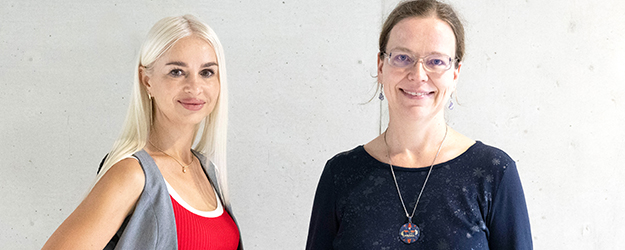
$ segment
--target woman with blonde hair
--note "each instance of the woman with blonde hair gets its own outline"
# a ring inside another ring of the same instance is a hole
[[[226,178],[227,91],[226,68],[222,46],[213,30],[192,15],[165,18],[156,23],[149,33],[141,49],[135,73],[132,98],[122,133],[103,162],[95,183],[90,192],[70,216],[65,220],[44,245],[43,249],[243,249],[238,228],[230,208]]]
[[[402,1],[391,13],[383,25],[379,40],[378,65],[378,81],[388,102],[389,123],[386,131],[368,143],[337,155],[328,161],[318,184],[313,207],[306,249],[532,249],[530,226],[524,196],[515,162],[503,151],[462,135],[446,124],[444,111],[457,84],[464,54],[464,27],[450,5],[434,0]]]

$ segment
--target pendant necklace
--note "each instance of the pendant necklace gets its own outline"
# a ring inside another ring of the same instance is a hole
[[[412,219],[414,215],[418,205],[420,199],[431,173],[434,164],[440,152],[447,135],[448,127],[446,126],[445,134],[439,146],[436,154],[433,161],[429,168],[426,178],[417,198],[414,208],[411,215],[409,215],[405,204],[402,197],[400,189],[397,182],[395,174],[393,168],[392,161],[390,155],[390,150],[387,141],[386,136],[388,129],[384,134],[384,141],[385,143],[391,171],[396,188],[406,216],[408,218],[408,222],[401,226],[399,232],[400,239],[407,244],[413,243],[417,241],[421,233],[420,229],[417,225],[412,223]]]
[[[182,172],[185,173],[187,172],[187,170],[186,168],[193,164],[195,158],[196,157],[192,156],[192,162],[186,165],[182,165],[184,164],[179,161],[179,160],[172,156],[168,154],[156,146],[149,140],[148,139],[149,144],[156,148],[157,150],[166,155],[174,159],[182,168]]]

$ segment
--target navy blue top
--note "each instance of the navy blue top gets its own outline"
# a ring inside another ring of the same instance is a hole
[[[422,231],[417,243],[404,244],[399,237],[400,226],[408,222],[395,186],[389,165],[379,161],[367,153],[362,145],[339,154],[328,161],[322,174],[317,188],[311,218],[306,249],[311,250],[334,249],[479,249],[533,249],[529,220],[524,195],[515,163],[505,152],[477,141],[466,152],[451,160],[435,165],[412,220]],[[429,168],[406,168],[394,166],[396,178],[409,214],[413,209]]]

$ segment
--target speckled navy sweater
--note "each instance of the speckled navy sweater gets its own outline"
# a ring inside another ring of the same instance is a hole
[[[401,249],[532,249],[530,226],[523,191],[515,163],[505,152],[478,141],[460,156],[446,162],[434,165],[430,178],[423,193],[412,222],[421,228],[421,235],[417,243],[404,244],[399,237],[400,226],[407,222],[388,164],[378,161],[366,152],[363,146],[338,154],[327,162],[316,191],[306,249],[311,250],[336,249],[386,249],[390,250]],[[429,168],[405,168],[393,166],[409,214],[413,208]]]

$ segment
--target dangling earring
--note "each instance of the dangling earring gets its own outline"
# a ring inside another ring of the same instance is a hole
[[[454,92],[452,92],[452,95],[451,93],[448,107],[449,110],[453,110],[454,109],[454,105],[453,98]]]
[[[150,128],[152,128],[153,124],[153,104],[154,106],[152,97],[153,98],[150,93],[146,91],[146,92],[148,95],[149,100],[148,98],[149,103],[148,104],[147,103],[150,114],[149,116],[150,122]]]
[[[384,99],[383,89],[383,85],[379,83],[378,83],[380,86],[380,93],[378,97],[380,100],[381,101],[385,100]]]

